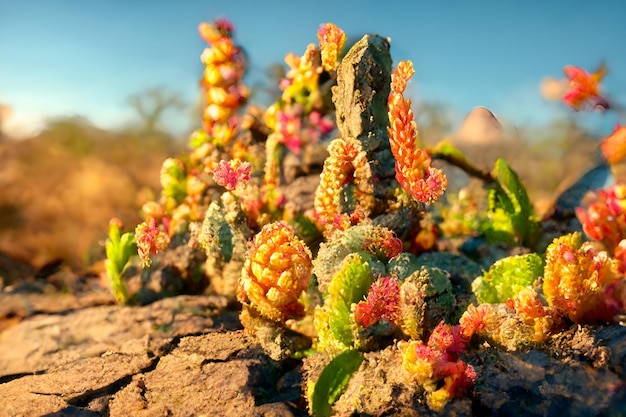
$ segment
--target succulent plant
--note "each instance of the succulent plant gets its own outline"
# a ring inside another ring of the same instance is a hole
[[[129,300],[129,296],[125,281],[123,279],[123,274],[129,264],[131,257],[136,250],[135,237],[133,233],[129,232],[121,234],[121,221],[118,219],[112,219],[109,223],[109,235],[106,244],[106,255],[105,268],[112,292],[116,301],[121,304],[126,304]]]
[[[607,302],[609,299],[604,292],[612,284],[621,278],[616,272],[618,268],[617,261],[610,258],[606,252],[597,252],[589,242],[582,242],[582,237],[580,233],[572,233],[555,239],[546,250],[546,262],[543,285],[543,292],[549,305],[555,309],[560,315],[568,318],[576,323],[592,323],[596,321],[610,322],[616,313]]]
[[[302,293],[308,288],[311,277],[312,264],[310,251],[304,242],[297,238],[290,227],[285,222],[276,222],[264,226],[254,239],[248,252],[237,291],[238,300],[243,304],[244,310],[254,316],[258,315],[276,323],[282,323],[290,319],[299,319],[303,317],[305,312],[304,307],[299,300]]]
[[[414,340],[399,343],[400,352],[402,352],[403,366],[408,372],[409,377],[423,387],[427,394],[428,406],[436,412],[441,411],[446,402],[452,398],[461,396],[469,389],[473,387],[476,374],[472,366],[460,360],[458,354],[464,351],[466,342],[459,330],[459,326],[451,326],[441,322],[432,332],[426,344],[418,340]]]
[[[543,259],[538,255],[534,253],[529,253],[500,259],[492,265],[490,269],[472,283],[472,289],[479,303],[503,303],[512,298],[523,289],[530,286],[539,276],[543,274]]]
[[[498,159],[490,172],[474,167],[457,148],[445,142],[429,149],[421,143],[410,100],[403,95],[414,70],[411,61],[400,61],[392,73],[389,39],[367,34],[340,59],[346,36],[335,24],[323,24],[318,31],[319,48],[311,43],[302,56],[287,54],[288,72],[280,83],[281,97],[264,112],[250,105],[246,114],[239,111],[250,93],[242,81],[246,66],[243,52],[231,39],[234,28],[228,20],[200,25],[200,33],[210,46],[202,53],[204,95],[203,128],[192,134],[190,155],[165,160],[161,170],[161,197],[144,205],[145,220],[131,233],[121,234],[118,224],[110,225],[106,267],[117,302],[127,302],[130,296],[121,278],[136,244],[143,266],[149,266],[154,255],[178,245],[200,254],[198,271],[210,280],[211,290],[241,302],[241,323],[274,360],[308,355],[307,393],[310,411],[323,417],[331,414],[336,401],[370,353],[385,352],[401,366],[405,386],[417,386],[432,410],[440,412],[448,401],[461,396],[473,387],[477,372],[462,359],[466,348],[478,339],[508,350],[540,345],[568,325],[613,321],[626,305],[626,257],[624,184],[598,192],[596,201],[576,211],[586,234],[606,246],[603,252],[576,232],[556,238],[542,255],[538,248],[543,229],[520,178],[504,159]],[[477,202],[474,195],[459,193],[454,209],[433,210],[432,204],[443,196],[448,184],[443,170],[433,165],[435,159],[443,160],[482,180],[488,191],[484,202]],[[605,70],[592,74],[568,66],[571,91],[563,99],[574,109],[604,102],[597,89]],[[477,263],[460,254],[475,239],[497,246],[498,260],[483,255]],[[603,146],[607,160],[613,165],[623,158],[623,130],[618,130]],[[302,172],[310,179],[306,204],[295,204],[288,189]],[[452,253],[449,239],[466,239]],[[321,140],[335,130],[340,133],[326,145]],[[313,158],[327,152],[328,156],[314,167]],[[287,160],[298,168],[286,173]]]

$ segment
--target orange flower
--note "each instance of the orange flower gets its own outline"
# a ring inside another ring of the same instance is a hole
[[[600,107],[608,110],[609,106],[608,101],[600,95],[600,83],[606,72],[606,67],[603,65],[595,72],[591,74],[579,67],[568,65],[563,70],[569,81],[569,89],[563,97],[564,103],[576,111],[590,107],[593,108]]]
[[[217,19],[214,24],[204,22],[200,24],[198,30],[200,35],[206,42],[211,44],[225,37],[230,37],[232,32],[234,31],[234,26],[226,17],[221,19]]]
[[[403,98],[403,93],[410,78],[414,72],[411,61],[401,61],[392,75],[391,90],[388,101],[390,125],[388,129],[389,138],[392,152],[396,161],[396,178],[401,186],[406,190],[417,200],[423,203],[431,203],[442,195],[447,186],[447,179],[441,170],[431,167],[431,157],[425,150],[418,148],[418,135],[417,128],[411,108],[411,100]]]
[[[391,90],[397,94],[402,94],[405,92],[407,83],[414,74],[414,69],[413,65],[411,61],[400,61],[392,77],[391,84]]]
[[[510,308],[514,309],[521,320],[525,325],[533,326],[534,332],[534,339],[538,342],[542,342],[550,336],[552,329],[555,323],[553,318],[551,309],[543,305],[537,292],[533,289],[528,287],[523,289],[512,299],[507,300],[506,304]]]
[[[602,153],[609,164],[614,164],[623,160],[626,155],[626,126],[619,126],[619,124],[611,135],[604,139],[601,145],[601,149]]]
[[[460,325],[460,333],[465,339],[469,341],[473,335],[485,329],[486,325],[485,319],[489,312],[489,304],[481,304],[477,306],[470,304],[462,315],[459,321]]]
[[[568,318],[575,323],[593,323],[597,321],[611,321],[614,312],[607,308],[607,301],[603,291],[605,287],[619,278],[615,272],[619,267],[618,262],[609,258],[606,252],[597,252],[589,242],[582,243],[582,236],[580,232],[575,232],[555,239],[548,247],[546,251],[546,262],[544,274],[543,292],[549,305],[560,315]]]

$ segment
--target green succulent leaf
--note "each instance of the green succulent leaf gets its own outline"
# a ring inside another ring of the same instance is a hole
[[[498,183],[513,207],[513,210],[518,213],[528,214],[529,215],[534,213],[534,211],[527,194],[525,188],[517,175],[509,166],[504,159],[500,158],[495,162],[494,173]]]
[[[192,133],[190,137],[190,146],[195,149],[198,148],[205,143],[209,142],[210,138],[207,132],[203,129],[198,129]]]
[[[205,216],[200,234],[198,238],[200,245],[204,248],[208,255],[214,257],[221,256],[225,262],[229,262],[233,256],[234,248],[234,234],[232,228],[225,219],[225,213],[223,209],[217,201],[213,201],[210,205]]]
[[[492,175],[496,181],[496,186],[490,192],[488,198],[488,206],[489,214],[488,219],[481,225],[481,230],[490,242],[503,242],[509,245],[520,244],[529,247],[534,247],[539,239],[541,232],[540,222],[529,199],[525,188],[517,175],[504,160],[500,158],[496,161]]]
[[[355,350],[348,350],[341,353],[332,360],[323,370],[314,386],[311,404],[311,412],[317,417],[326,417],[331,415],[332,411],[332,406],[345,390],[351,377],[359,368],[364,359],[363,355],[359,352]]]
[[[352,320],[350,314],[352,304],[363,300],[374,280],[374,279],[368,260],[358,254],[352,254],[345,258],[340,269],[332,279],[328,290],[329,296],[328,306],[329,312],[330,327],[335,338],[346,346],[351,346],[353,341],[352,324]]]
[[[525,255],[512,256],[498,260],[490,268],[483,276],[476,278],[472,284],[472,289],[479,303],[504,303],[509,299],[515,297],[522,289],[531,285],[537,277],[543,274],[543,259],[538,255],[534,253],[524,254]]]
[[[114,296],[117,302],[121,304],[126,304],[129,298],[125,282],[123,281],[122,276],[129,263],[131,256],[137,252],[134,233],[129,232],[122,234],[118,226],[113,222],[109,228],[109,237],[105,244],[106,259],[105,264],[105,268],[111,287]]]

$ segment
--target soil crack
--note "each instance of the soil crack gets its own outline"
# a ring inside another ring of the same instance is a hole
[[[26,376],[41,375],[46,373],[46,370],[39,370],[41,371],[30,372],[11,374],[0,376],[0,385],[10,382],[14,380],[22,378]]]
[[[127,375],[97,389],[88,390],[76,396],[64,399],[69,406],[80,408],[84,408],[88,407],[90,403],[100,398],[114,395],[131,383],[136,376],[146,374],[155,370],[162,358],[170,354],[180,343],[183,338],[197,336],[201,335],[206,333],[200,333],[197,332],[173,337],[171,341],[162,346],[159,350],[159,355],[152,351],[147,351],[146,354],[151,360],[149,364],[141,369],[137,372]],[[112,352],[108,355],[125,355],[125,352]],[[48,394],[51,395],[59,395],[57,394]]]

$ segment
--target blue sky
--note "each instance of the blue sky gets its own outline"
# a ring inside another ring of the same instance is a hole
[[[606,62],[610,71],[604,82],[605,90],[615,99],[626,105],[626,56],[624,52],[626,3],[619,0],[599,1],[466,1],[336,1],[319,0],[306,2],[288,1],[175,1],[0,0],[0,102],[13,108],[12,130],[33,130],[47,117],[77,114],[84,115],[103,128],[116,128],[131,122],[135,116],[126,100],[129,95],[150,87],[161,86],[178,93],[189,102],[196,101],[202,68],[199,57],[205,45],[197,34],[198,23],[227,16],[236,26],[235,40],[246,49],[250,62],[248,81],[263,79],[265,69],[272,63],[281,62],[288,51],[302,54],[308,43],[316,43],[316,31],[321,23],[335,22],[352,37],[366,33],[376,33],[390,38],[393,61],[412,59],[416,70],[410,89],[414,101],[440,101],[450,106],[458,121],[475,106],[486,106],[503,119],[519,125],[542,123],[568,111],[556,103],[544,103],[537,88],[544,76],[561,77],[563,65],[574,64],[593,71],[601,61]],[[170,130],[181,133],[190,127],[191,115],[179,114],[168,119]],[[616,121],[615,116],[607,115],[593,120],[594,128],[608,130]]]

